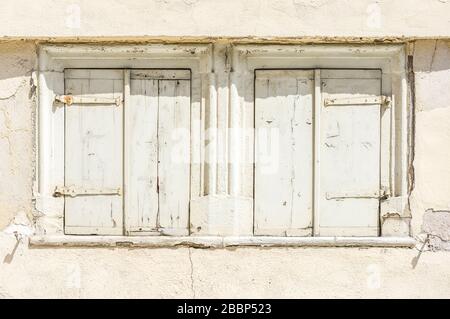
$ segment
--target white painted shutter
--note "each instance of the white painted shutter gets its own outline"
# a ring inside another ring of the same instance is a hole
[[[188,235],[189,206],[190,192],[190,75],[189,71],[178,70],[174,71],[148,70],[131,70],[129,103],[126,104],[126,184],[126,228],[128,234],[150,234]]]
[[[314,72],[307,70],[266,70],[256,72],[255,95],[255,185],[254,193],[255,215],[254,231],[256,235],[301,236],[309,236],[312,232],[312,215],[313,169],[312,161],[313,149],[313,133],[312,118],[314,83]]]
[[[379,232],[380,156],[381,72],[377,70],[321,70],[321,103],[320,108],[319,175],[315,181],[319,183],[318,214],[318,228],[315,235],[326,236],[377,236]]]
[[[70,69],[65,71],[65,94],[73,96],[73,105],[65,104],[65,184],[63,188],[67,193],[65,197],[65,234],[103,234],[107,235],[122,234],[123,229],[122,188],[122,144],[123,124],[122,119],[123,105],[121,101],[118,105],[108,102],[116,99],[123,100],[123,70],[86,70]]]

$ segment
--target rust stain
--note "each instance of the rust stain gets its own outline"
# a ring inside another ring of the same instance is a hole
[[[63,100],[65,104],[69,105],[73,104],[73,97],[69,95],[65,95],[64,97],[63,95]]]

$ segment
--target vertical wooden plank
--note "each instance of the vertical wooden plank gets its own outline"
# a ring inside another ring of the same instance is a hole
[[[65,186],[95,190],[110,188],[122,189],[122,105],[98,105],[74,104],[65,108]],[[65,198],[65,233],[70,234],[106,234],[111,235],[122,234],[123,224],[122,195],[83,195],[81,196]],[[75,70],[66,72],[66,93],[83,97],[91,97],[122,98],[123,92],[123,72],[119,70]]]
[[[126,191],[125,195],[126,205],[125,205],[127,232],[156,232],[158,227],[157,223],[158,209],[158,142],[157,138],[158,132],[158,80],[154,79],[143,79],[132,76],[130,80],[130,92],[129,101],[126,101],[125,108],[125,132],[126,150],[125,155],[126,159]],[[135,71],[131,71],[133,76]]]
[[[215,195],[217,192],[217,98],[216,77],[216,73],[210,73],[208,79],[209,83],[208,88],[209,96],[208,103],[208,107],[206,110],[207,126],[207,130],[208,136],[204,136],[208,141],[205,156],[205,176],[206,186],[205,195]]]
[[[395,105],[395,97],[392,97],[392,103],[386,104],[381,107],[380,122],[380,132],[381,136],[380,143],[380,182],[381,188],[385,190],[389,194],[393,194],[392,180],[391,176],[393,171],[391,171],[393,162],[392,151],[394,143],[392,143],[392,131],[393,124],[391,121],[393,108],[392,105]],[[391,91],[392,85],[390,76],[386,74],[382,74],[382,78],[381,82],[382,88],[382,94],[387,97],[391,97]]]
[[[190,81],[184,80],[161,80],[159,84],[158,140],[158,149],[159,159],[158,163],[159,193],[159,206],[158,221],[162,231],[171,234],[188,234],[189,212],[190,184]]]
[[[208,82],[205,74],[191,74],[189,71],[189,78],[191,81],[191,99],[190,104],[191,112],[190,112],[192,121],[190,122],[191,130],[191,164],[190,168],[191,172],[190,191],[191,200],[199,197],[204,194],[204,185],[205,183],[203,165],[204,151],[204,144],[202,144],[204,134],[203,119],[205,111],[206,97],[208,89],[206,89]]]
[[[229,112],[229,123],[230,127],[228,131],[228,191],[231,196],[242,196],[241,192],[242,186],[241,176],[242,174],[241,170],[242,166],[241,159],[241,138],[239,132],[241,125],[241,104],[239,93],[240,79],[236,72],[230,72],[229,81],[229,100],[230,109]]]
[[[314,72],[314,127],[313,146],[314,150],[313,179],[314,183],[313,190],[313,232],[314,236],[318,236],[320,227],[320,194],[320,148],[318,144],[320,144],[321,134],[320,136],[321,128],[320,126],[321,122],[321,110],[322,106],[321,87],[321,70],[317,68]]]
[[[124,69],[123,72],[124,89],[123,96],[123,145],[123,149],[124,151],[122,156],[123,158],[123,179],[122,183],[123,195],[123,217],[124,221],[123,230],[125,235],[129,234],[129,218],[126,213],[130,204],[130,197],[128,192],[127,185],[129,185],[130,169],[130,144],[128,141],[128,137],[130,134],[129,129],[126,123],[130,122],[130,115],[129,111],[131,91],[131,82],[131,74],[130,69]]]
[[[320,155],[320,224],[319,232],[321,236],[378,236],[379,204],[378,196],[380,188],[380,104],[354,104],[325,106],[322,102],[321,118]],[[328,98],[342,98],[349,99],[365,96],[379,96],[381,92],[381,84],[379,71],[369,70],[322,70],[322,79],[321,84],[323,101]]]
[[[242,98],[243,102],[243,124],[244,130],[243,147],[242,151],[244,155],[243,162],[243,189],[242,193],[244,197],[253,198],[254,190],[254,158],[255,126],[254,118],[255,118],[254,94],[255,84],[255,78],[254,71],[250,73],[250,70],[243,70],[241,75],[243,86],[243,94]]]
[[[312,133],[313,75],[312,71],[258,71],[256,77],[255,90],[255,131],[255,235],[302,236],[311,234],[312,222]]]

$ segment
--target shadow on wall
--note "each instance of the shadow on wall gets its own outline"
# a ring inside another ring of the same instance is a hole
[[[450,112],[449,94],[450,78],[450,40],[421,40],[414,43],[415,110],[414,162],[415,186],[411,196],[411,208],[414,217],[412,221],[415,233],[426,243],[425,249],[434,250],[450,250],[450,170],[448,164],[448,155],[450,151],[450,132],[449,128]]]
[[[34,157],[33,145],[34,119],[36,87],[32,80],[32,73],[36,68],[37,63],[36,54],[36,46],[34,42],[14,41],[0,42],[0,178],[0,230],[4,229],[19,211],[24,211],[28,214],[31,214],[32,196],[33,161]]]
[[[414,43],[414,72],[433,72],[446,70],[450,70],[450,41],[446,40],[421,40]]]

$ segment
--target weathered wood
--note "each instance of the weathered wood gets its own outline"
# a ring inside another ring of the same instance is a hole
[[[43,247],[144,247],[148,248],[177,247],[219,248],[248,247],[387,247],[405,247],[410,248],[414,247],[417,243],[414,238],[408,237],[297,237],[254,236],[219,237],[213,236],[167,237],[169,236],[150,237],[128,236],[65,236],[52,235],[48,236],[32,236],[29,241],[30,246]]]
[[[125,208],[126,222],[126,228],[127,232],[141,231],[156,231],[157,227],[158,205],[158,120],[158,80],[135,78],[132,70],[130,84],[130,95],[128,101],[126,101],[125,143],[126,151],[125,156],[127,165],[126,169],[126,204]]]
[[[65,186],[72,186],[87,189],[122,189],[122,116],[123,106],[105,107],[94,103],[88,107],[80,106],[75,103],[65,109]],[[72,197],[65,197],[65,233],[70,234],[122,234],[123,224],[122,195],[118,194],[102,195],[88,195]],[[81,98],[121,99],[123,94],[123,70],[67,70],[65,76],[65,93]]]
[[[322,101],[321,86],[321,70],[317,68],[314,72],[314,96],[313,117],[314,135],[313,174],[314,178],[313,183],[313,236],[319,236],[320,214],[320,202],[318,194],[320,193],[320,178],[316,178],[320,175],[320,148],[316,146],[321,137],[321,105]]]
[[[177,233],[181,231],[188,233],[189,206],[190,192],[190,82],[186,80],[172,81],[166,81],[160,80],[159,85],[158,137],[158,165],[159,209],[157,221],[159,227],[166,229],[166,233],[173,229]]]
[[[128,234],[151,235],[184,235],[188,234],[190,174],[190,81],[172,79],[175,75],[186,76],[186,71],[180,72],[167,71],[166,76],[162,70],[130,70],[130,95],[126,111],[126,133],[127,151],[125,155],[127,165],[126,186],[126,228]],[[168,77],[171,80],[160,80]]]
[[[312,116],[314,77],[314,71],[277,70],[273,71],[258,71],[256,77],[255,90],[255,142],[255,221],[254,230],[256,235],[269,235],[302,236],[311,235],[312,223],[312,206],[313,172],[312,168],[313,148],[313,135]]]
[[[122,234],[123,228],[122,215],[126,216],[125,227],[127,234],[138,233],[145,235],[163,234],[168,235],[188,235],[190,185],[190,80],[176,80],[174,76],[185,78],[191,74],[187,71],[167,71],[166,75],[163,70],[77,70],[66,71],[66,94],[73,96],[71,106],[66,108],[66,179],[64,187],[59,189],[67,190],[66,207],[66,234]],[[122,119],[122,105],[112,108],[96,103],[99,101],[122,100],[125,91],[126,106],[124,122]],[[122,191],[111,192],[111,189],[121,190],[123,186],[125,196],[124,213],[122,207]],[[123,129],[125,138],[125,154],[122,149]],[[83,190],[83,194],[75,194],[73,189]],[[125,179],[122,178],[122,170],[125,170]],[[65,192],[58,191],[61,196],[65,196]],[[122,166],[122,156],[126,162]],[[83,102],[82,107],[77,101]]]
[[[140,70],[136,69],[131,71],[131,76],[130,74],[132,80],[191,80],[191,74],[190,70],[172,70],[154,69]]]
[[[381,72],[372,70],[327,70],[322,72],[321,77],[322,103],[320,107],[321,127],[319,144],[320,154],[320,190],[319,194],[320,206],[319,212],[320,216],[319,235],[324,236],[377,236],[379,232],[379,198],[375,195],[380,193],[380,128],[381,100],[376,104],[350,104],[351,100],[358,101],[360,97],[368,97],[373,99],[381,95]],[[323,102],[332,99],[346,100],[347,105],[331,105],[325,106]],[[347,197],[331,196],[329,194],[347,194],[353,194]],[[376,194],[371,197],[366,194]]]

